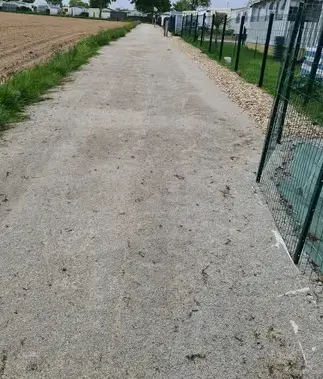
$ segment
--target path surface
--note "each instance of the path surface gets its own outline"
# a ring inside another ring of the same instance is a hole
[[[305,289],[295,294],[280,295],[309,286],[307,281],[299,276],[289,257],[276,240],[272,220],[254,185],[254,174],[262,138],[248,119],[207,79],[206,75],[176,49],[171,40],[163,37],[160,29],[142,24],[123,39],[103,49],[101,54],[47,100],[30,108],[30,119],[6,133],[0,147],[1,294],[0,303],[0,378],[101,379],[151,378],[170,379],[321,378],[322,343],[323,335],[317,325],[320,310]]]

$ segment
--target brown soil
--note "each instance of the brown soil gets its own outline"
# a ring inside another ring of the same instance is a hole
[[[80,39],[92,34],[97,34],[100,30],[121,27],[125,23],[119,22],[66,18],[60,17],[6,13],[0,13],[0,81],[4,80],[14,73],[20,70],[34,65],[49,58],[57,51],[68,47],[72,45]]]

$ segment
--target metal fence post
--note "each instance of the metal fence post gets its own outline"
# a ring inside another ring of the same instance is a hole
[[[212,22],[210,36],[209,47],[208,51],[211,52],[212,44],[213,34],[215,19],[215,14],[213,14],[212,18]]]
[[[305,12],[303,12],[300,22],[299,31],[296,43],[292,61],[291,66],[289,71],[289,75],[287,80],[286,91],[284,96],[284,100],[283,107],[281,114],[280,122],[277,135],[277,143],[281,144],[281,140],[283,132],[283,128],[287,111],[288,104],[290,97],[291,89],[294,78],[296,65],[299,52],[301,44],[304,28],[305,20]]]
[[[201,33],[200,45],[201,47],[204,41],[204,31],[205,25],[206,13],[204,13],[203,16],[202,30]]]
[[[318,201],[322,190],[323,180],[323,165],[322,163],[320,170],[314,189],[306,216],[300,235],[293,259],[295,264],[298,264],[300,259],[303,248],[306,240],[311,223],[313,218]]]
[[[181,32],[181,34],[180,35],[182,39],[183,36],[184,22],[184,18],[186,17],[182,16]]]
[[[237,39],[237,35],[235,35],[234,49],[233,50],[232,57],[234,57],[236,52]]]
[[[185,28],[185,34],[184,32],[185,36],[187,36],[188,24],[188,16],[185,16],[185,26],[184,30]]]
[[[222,34],[221,41],[220,49],[219,54],[219,60],[221,60],[223,52],[223,49],[225,34],[227,22],[227,14],[225,14],[224,19]]]
[[[307,104],[309,99],[309,95],[312,90],[314,83],[316,75],[317,70],[318,68],[322,53],[323,43],[323,27],[322,27],[319,38],[318,44],[313,61],[306,90],[306,94],[304,100],[304,105],[306,105]]]
[[[168,37],[168,33],[169,19],[167,19],[164,24],[164,36],[167,37]]]
[[[193,14],[191,14],[190,19],[189,32],[189,36],[191,36],[192,23],[193,19]]]
[[[258,45],[258,35],[256,38],[256,41],[254,53],[254,58],[255,60],[256,56]]]
[[[198,38],[198,15],[196,15],[195,29],[194,36],[194,43]]]
[[[263,56],[262,63],[259,80],[258,85],[258,87],[262,87],[263,83],[265,70],[266,66],[267,56],[268,58],[268,52],[271,34],[272,30],[274,15],[274,13],[271,13],[269,17],[269,20],[267,32],[265,44]]]
[[[238,71],[239,61],[241,47],[242,39],[243,30],[244,26],[245,16],[244,14],[241,18],[241,20],[239,34],[237,48],[237,53],[235,62],[234,71],[236,72]]]
[[[303,12],[304,4],[302,1],[299,6],[295,21],[292,30],[291,37],[286,56],[282,70],[275,99],[270,118],[267,132],[262,153],[258,170],[256,180],[256,182],[260,182],[261,177],[265,163],[269,147],[269,145],[272,135],[273,131],[279,104],[282,97],[282,91],[284,87],[287,73],[287,69],[290,63],[291,54],[293,50],[294,42],[297,36],[298,31],[302,14]]]
[[[186,23],[187,17],[185,16],[183,17],[182,26],[182,38],[184,38],[186,34]]]

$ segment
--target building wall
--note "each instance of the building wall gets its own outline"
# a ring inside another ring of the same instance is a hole
[[[99,18],[100,9],[98,8],[89,8],[89,17],[95,18]]]
[[[234,34],[236,35],[239,33],[242,15],[245,15],[245,26],[248,30],[249,29],[251,10],[249,7],[242,7],[244,8],[240,8],[232,9],[229,23],[228,28],[229,29],[233,30]]]
[[[88,12],[88,8],[74,7],[69,7],[68,10],[68,14],[69,16],[73,16],[74,17],[79,15],[84,12]]]
[[[89,17],[95,18],[99,18],[100,13],[100,9],[98,8],[89,8]],[[101,17],[102,19],[106,19],[110,18],[110,10],[106,8],[103,8],[102,11]]]
[[[279,36],[285,37],[285,41],[286,43],[287,36],[293,24],[289,16],[292,9],[296,9],[297,12],[298,2],[295,0],[274,0],[260,3],[253,3],[251,7],[250,6],[251,12],[249,27],[247,27],[247,37],[246,44],[250,46],[257,43],[259,47],[265,43],[270,13],[274,13],[274,18],[272,31],[270,41],[270,45],[275,45],[275,38]],[[307,18],[305,24],[301,45],[302,49],[313,45],[317,40],[318,30],[320,30],[320,25],[322,25],[322,13],[320,10],[320,20],[317,22],[309,22],[311,18]]]

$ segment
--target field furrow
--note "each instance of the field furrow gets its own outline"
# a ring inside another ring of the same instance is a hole
[[[0,13],[0,81],[4,80],[19,70],[27,68],[39,63],[49,58],[59,50],[63,50],[73,45],[80,39],[93,34],[97,34],[100,30],[120,27],[125,23],[99,20],[92,20],[34,15],[28,15],[9,13]]]

